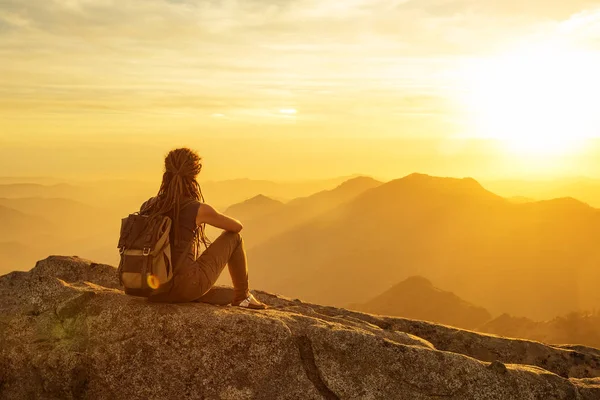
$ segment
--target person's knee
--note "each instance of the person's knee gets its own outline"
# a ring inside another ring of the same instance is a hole
[[[235,232],[225,231],[220,235],[236,243],[241,243],[243,239],[242,238],[241,234],[239,232]]]

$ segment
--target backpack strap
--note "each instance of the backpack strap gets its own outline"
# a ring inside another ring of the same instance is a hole
[[[173,275],[182,267],[183,263],[191,249],[191,247],[194,242],[197,229],[194,232],[194,237],[189,242],[184,252],[173,268]],[[173,288],[173,284],[174,278],[161,290],[160,288],[155,295],[155,299],[159,299],[161,295],[167,294],[171,292]]]

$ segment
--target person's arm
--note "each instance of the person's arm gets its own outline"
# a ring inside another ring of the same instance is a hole
[[[211,206],[207,204],[201,204],[198,210],[196,221],[198,225],[205,223],[214,227],[222,229],[228,231],[238,233],[244,228],[240,221],[225,215],[216,210]]]

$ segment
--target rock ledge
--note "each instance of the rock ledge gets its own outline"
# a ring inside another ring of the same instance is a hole
[[[264,312],[199,304],[153,304],[141,299],[125,296],[119,288],[114,268],[78,258],[53,256],[39,262],[30,272],[16,272],[0,277],[0,398],[21,399],[300,399],[431,399],[443,397],[461,399],[600,399],[600,352],[582,346],[558,347],[531,341],[502,338],[414,320],[377,316],[305,303],[258,291],[255,295],[272,307]]]

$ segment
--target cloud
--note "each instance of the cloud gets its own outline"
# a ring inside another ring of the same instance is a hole
[[[567,20],[559,24],[558,28],[558,32],[568,38],[572,41],[581,44],[596,45],[600,44],[600,7],[597,8],[583,11],[574,15]]]
[[[30,26],[30,21],[26,18],[20,14],[8,11],[4,11],[0,10],[0,26],[4,26],[6,29],[11,28],[17,29],[22,28],[26,28]]]
[[[509,0],[500,2],[489,0],[213,0],[51,0],[41,1],[3,0],[0,4],[0,57],[5,60],[0,67],[0,110],[27,117],[34,113],[102,113],[106,111],[168,113],[174,112],[236,115],[258,115],[264,110],[278,110],[293,106],[303,110],[297,118],[346,119],[363,116],[445,115],[448,111],[448,74],[463,58],[476,57],[510,41],[515,41],[575,17],[565,24],[587,36],[594,17],[579,13],[591,2],[582,0],[559,2]]]

